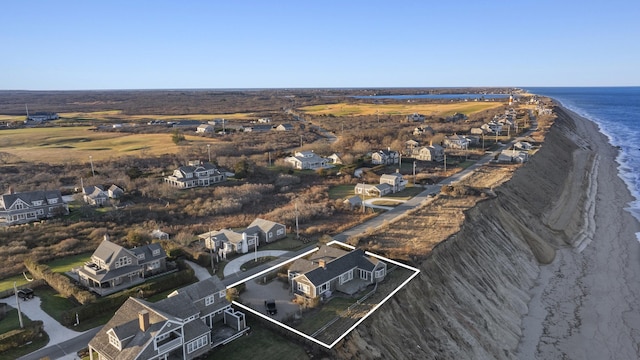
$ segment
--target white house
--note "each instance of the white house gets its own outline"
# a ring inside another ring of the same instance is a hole
[[[309,169],[313,170],[327,167],[328,160],[316,154],[312,151],[298,151],[300,152],[295,152],[294,156],[287,157],[283,160],[294,168],[302,170]]]

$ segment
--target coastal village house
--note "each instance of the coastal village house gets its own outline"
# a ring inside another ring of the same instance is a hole
[[[166,272],[166,253],[159,244],[155,243],[130,249],[126,249],[110,241],[105,237],[93,254],[90,261],[76,271],[80,282],[91,290],[101,295],[106,295],[143,282],[150,276]]]
[[[198,126],[196,130],[197,133],[212,133],[215,131],[215,127],[213,125],[207,124],[202,124]]]
[[[368,256],[360,249],[347,251],[327,246],[323,246],[307,259],[301,258],[293,262],[288,271],[288,278],[297,299],[302,303],[308,306],[314,306],[320,299],[330,297],[334,291],[338,291],[348,295],[352,295],[375,283],[382,281],[387,273],[387,264],[374,257]]]
[[[105,192],[104,188],[101,185],[82,187],[83,199],[87,204],[95,206],[102,206],[107,203],[109,199],[117,199],[124,195],[124,192],[121,188],[114,184],[109,187]]]
[[[15,193],[11,188],[7,193],[0,195],[0,225],[12,225],[26,223],[69,213],[68,205],[65,203],[59,190],[50,190],[23,192]]]
[[[360,195],[372,197],[381,197],[386,195],[392,193],[392,187],[388,184],[385,183],[381,184],[374,184],[376,185],[360,183],[355,185],[354,192],[356,195]]]
[[[170,359],[194,359],[202,356],[216,347],[226,344],[243,335],[248,329],[244,313],[235,310],[226,298],[226,289],[218,277],[214,276],[175,291],[166,298],[154,303],[131,297],[118,309],[114,315],[89,342],[90,360],[124,360],[143,359],[147,360]]]
[[[286,237],[286,229],[285,225],[264,219],[256,218],[246,229],[237,231],[226,229],[204,233],[197,236],[203,240],[206,248],[211,249],[224,258],[231,254],[238,253],[243,254],[252,251],[261,244],[267,244]]]
[[[408,182],[407,182],[399,172],[389,174],[385,174],[381,175],[380,180],[380,184],[388,184],[391,188],[391,192],[394,193],[404,190]]]
[[[226,177],[225,173],[219,171],[216,166],[208,162],[190,161],[188,166],[182,166],[175,170],[174,170],[173,174],[164,178],[165,182],[174,187],[181,189],[186,189],[196,187],[205,187],[217,183],[225,181]]]
[[[393,151],[389,148],[386,150],[381,150],[374,152],[371,156],[371,160],[372,164],[377,165],[388,165],[399,164],[400,155],[397,151]]]
[[[466,137],[459,135],[455,134],[450,136],[445,137],[444,141],[444,145],[446,148],[457,149],[468,149],[469,143],[468,139]]]
[[[414,157],[418,160],[427,161],[440,162],[444,161],[444,148],[437,144],[435,145],[431,145],[423,147],[417,150]]]
[[[312,151],[298,151],[300,152],[295,152],[294,156],[284,158],[284,161],[289,164],[296,169],[304,170],[309,169],[313,170],[321,168],[326,168],[328,163],[327,159],[317,155]]]

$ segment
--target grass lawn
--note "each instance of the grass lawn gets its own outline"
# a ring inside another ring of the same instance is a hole
[[[259,322],[250,323],[251,331],[248,336],[243,336],[235,340],[224,346],[218,348],[211,352],[206,359],[210,359],[243,360],[257,358],[264,360],[288,360],[309,359],[303,347],[281,335],[261,326]]]
[[[329,190],[329,198],[333,200],[337,199],[346,198],[350,197],[354,195],[354,185],[350,184],[345,184],[347,185],[340,185],[332,187]]]
[[[467,160],[457,165],[463,169],[465,169],[469,167],[475,163],[475,161],[469,160]]]
[[[19,319],[17,309],[12,309],[9,307],[11,310],[7,311],[6,316],[0,323],[0,335],[12,330],[16,330],[20,328],[19,323]],[[31,320],[23,313],[22,319],[25,325],[31,323]]]
[[[0,359],[15,359],[44,347],[48,342],[49,338],[45,334],[45,336],[32,342],[31,344],[16,348],[0,353]],[[10,331],[19,329],[19,321],[17,309],[13,309],[9,311],[8,310],[6,318],[0,321],[0,335],[4,334]],[[25,325],[30,323],[31,321],[27,316],[23,314],[22,318]]]
[[[257,261],[253,260],[248,261],[241,265],[241,267],[240,267],[242,271],[246,271],[253,268],[271,261],[277,259],[277,257],[271,256],[265,256],[263,257],[259,257],[258,256]]]
[[[76,255],[69,256],[52,261],[46,264],[53,272],[62,273],[69,271],[73,268],[83,266],[85,262],[89,261],[91,257],[92,253],[84,253]]]
[[[0,291],[3,291],[14,288],[13,287],[15,281],[16,285],[17,286],[22,285],[27,283],[28,282],[22,274],[18,275],[3,279],[0,283]]]
[[[392,194],[385,195],[385,197],[388,197],[398,199],[407,200],[417,195],[425,189],[421,187],[415,187],[411,185],[409,185],[402,191]]]
[[[282,239],[276,241],[259,247],[258,250],[278,250],[295,251],[314,244],[314,242],[310,242],[304,243],[300,240],[295,239],[295,234],[288,234],[286,238]]]
[[[295,328],[309,335],[313,333],[325,325],[331,320],[347,309],[351,305],[355,303],[358,299],[352,299],[339,297],[331,298],[328,303],[322,305],[319,309],[315,309],[305,313],[303,313],[303,321],[297,326]]]

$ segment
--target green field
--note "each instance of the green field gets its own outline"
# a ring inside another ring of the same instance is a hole
[[[107,160],[112,157],[128,154],[134,155],[144,152],[150,155],[172,154],[180,151],[181,147],[171,141],[171,134],[136,134],[113,132],[98,132],[92,131],[86,126],[74,127],[28,128],[3,130],[0,145],[0,152],[5,152],[17,156],[20,160],[36,162],[45,162],[57,164],[72,160],[88,162],[90,156],[95,160]],[[212,140],[194,136],[186,135],[186,141],[193,143],[212,143]]]
[[[334,186],[329,189],[329,198],[333,200],[337,199],[341,199],[348,198],[354,195],[354,188],[355,186],[351,184],[345,184],[347,185],[342,185]]]

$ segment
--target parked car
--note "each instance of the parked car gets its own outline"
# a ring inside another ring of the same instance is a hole
[[[277,310],[275,300],[271,299],[270,300],[266,300],[264,301],[265,307],[266,312],[270,315],[275,315],[277,314]]]
[[[24,289],[18,290],[18,294],[17,292],[19,298],[26,301],[27,300],[32,299],[34,296],[34,292],[32,289],[26,288]]]

